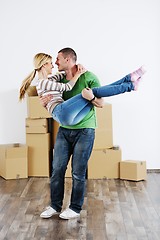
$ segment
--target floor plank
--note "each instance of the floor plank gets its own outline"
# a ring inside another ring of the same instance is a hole
[[[11,180],[5,180],[0,177],[0,240],[75,240],[160,240],[160,173],[152,173],[147,173],[147,181],[142,181],[138,182],[115,179],[87,180],[84,203],[80,218],[68,221],[60,219],[57,215],[49,219],[41,219],[39,215],[50,202],[50,183],[49,178],[34,178]],[[65,185],[65,189],[64,208],[69,205],[72,181],[70,178],[66,178]]]

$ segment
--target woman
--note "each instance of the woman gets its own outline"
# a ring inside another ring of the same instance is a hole
[[[63,125],[74,125],[80,122],[93,107],[92,102],[95,98],[107,97],[120,94],[125,92],[129,92],[138,89],[138,85],[140,81],[142,76],[145,72],[143,66],[138,69],[132,73],[127,75],[122,79],[111,84],[96,88],[91,89],[87,88],[83,89],[82,94],[79,94],[65,101],[63,100],[62,95],[64,91],[70,91],[74,86],[81,74],[85,74],[86,70],[81,65],[77,65],[77,71],[74,77],[66,83],[59,82],[65,77],[65,73],[60,73],[50,77],[48,76],[52,74],[53,63],[52,65],[52,58],[50,55],[43,53],[37,53],[34,58],[34,71],[24,80],[20,89],[20,100],[24,98],[26,92],[37,72],[39,79],[36,88],[39,96],[44,96],[50,94],[53,96],[46,106],[47,109],[56,121]]]

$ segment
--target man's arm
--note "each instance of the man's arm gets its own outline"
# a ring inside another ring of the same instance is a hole
[[[82,97],[86,99],[92,103],[95,107],[102,108],[104,105],[104,100],[103,98],[99,98],[95,96],[91,88],[87,87],[88,88],[84,88],[81,93],[82,93]]]
[[[91,89],[95,87],[100,87],[100,85],[101,85],[99,80],[97,76],[91,72],[87,72],[89,80],[89,85],[87,87],[91,88]],[[102,108],[103,107],[105,102],[104,103],[104,98],[99,98],[95,97],[94,100],[91,101],[94,106],[100,108]]]

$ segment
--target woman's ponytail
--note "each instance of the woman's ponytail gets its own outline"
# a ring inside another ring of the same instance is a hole
[[[27,77],[23,80],[22,85],[20,88],[19,95],[19,100],[22,101],[20,100],[24,99],[26,92],[30,85],[36,74],[36,70],[34,70],[27,76],[29,77]]]
[[[42,66],[48,62],[48,61],[52,59],[53,58],[49,55],[44,53],[39,53],[35,55],[33,60],[34,64],[34,69],[30,74],[30,75],[23,80],[19,93],[19,100],[22,100],[25,96],[26,92],[30,85],[36,74],[36,71],[40,71]]]

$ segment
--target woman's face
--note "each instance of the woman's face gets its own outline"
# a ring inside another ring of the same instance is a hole
[[[44,63],[44,67],[46,71],[47,75],[53,74],[52,73],[52,68],[54,68],[52,61],[52,59],[50,60],[45,64]]]

